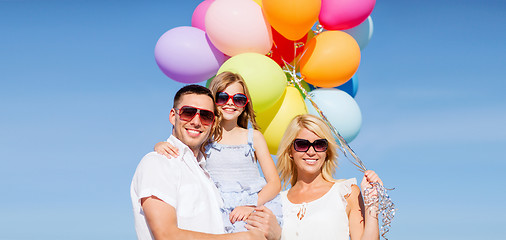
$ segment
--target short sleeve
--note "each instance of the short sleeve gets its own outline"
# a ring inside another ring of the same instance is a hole
[[[164,156],[154,152],[149,153],[142,159],[137,168],[132,183],[133,187],[133,191],[135,191],[137,197],[137,201],[139,201],[143,198],[147,197],[154,196],[169,204],[175,208],[177,207],[177,192],[180,184],[181,174],[180,168],[178,163],[179,159],[169,159]]]
[[[352,185],[357,185],[357,182],[355,178],[351,178],[339,182],[335,184],[339,184],[339,193],[345,205],[347,204],[347,202],[346,200],[351,193],[352,191]]]

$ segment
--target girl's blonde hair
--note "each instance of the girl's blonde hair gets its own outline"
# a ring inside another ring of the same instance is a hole
[[[211,84],[210,82],[209,88],[216,99],[217,93],[223,91],[230,85],[234,83],[239,83],[243,88],[244,94],[248,97],[249,101],[244,108],[244,110],[239,117],[237,122],[240,127],[244,128],[248,128],[248,121],[251,122],[252,127],[258,130],[259,128],[256,122],[255,118],[255,114],[253,108],[251,99],[246,83],[242,77],[238,74],[230,72],[222,72],[212,79]],[[219,141],[219,139],[215,139],[215,141]]]
[[[306,129],[312,132],[318,136],[327,140],[328,142],[328,148],[326,152],[326,158],[321,170],[323,178],[328,181],[334,181],[332,175],[333,175],[338,164],[338,155],[337,150],[338,146],[332,134],[330,129],[321,118],[315,116],[310,114],[297,115],[289,124],[280,142],[277,154],[278,159],[277,164],[277,169],[280,174],[281,181],[283,182],[283,188],[287,187],[288,183],[293,187],[297,181],[298,175],[297,169],[292,157],[290,157],[293,144],[293,142],[298,134],[302,129]]]

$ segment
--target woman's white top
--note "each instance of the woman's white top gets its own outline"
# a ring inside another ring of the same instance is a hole
[[[347,240],[350,238],[348,217],[346,211],[347,204],[346,199],[352,190],[351,186],[356,184],[356,179],[352,178],[346,180],[335,182],[329,191],[320,198],[307,203],[295,204],[289,201],[287,197],[288,190],[284,191],[280,193],[282,199],[283,211],[283,223],[281,239],[285,240],[300,239],[318,239]]]

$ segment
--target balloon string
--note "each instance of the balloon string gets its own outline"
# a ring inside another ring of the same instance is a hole
[[[385,235],[389,232],[391,225],[393,219],[396,211],[395,206],[390,197],[388,196],[387,191],[388,189],[384,188],[384,186],[376,182],[373,182],[371,187],[364,189],[363,195],[364,197],[364,203],[365,207],[371,209],[372,206],[377,205],[376,214],[381,214],[382,224],[380,232],[381,235],[384,239],[389,240]]]
[[[294,66],[287,62],[281,57],[281,59],[284,63],[283,71],[289,74],[290,76],[289,82],[298,86],[298,87],[306,98],[310,101],[312,105],[328,127],[330,128],[333,134],[337,137],[339,144],[338,148],[342,152],[346,159],[352,163],[359,171],[364,172],[367,170],[364,163],[360,159],[346,141],[340,134],[338,130],[334,127],[326,117],[323,112],[313,100],[312,98],[312,94],[308,93],[305,88],[302,87],[301,83],[303,80],[303,76],[297,75],[296,69],[302,56],[305,54],[307,49],[304,50],[300,57],[295,62]],[[389,232],[392,221],[396,211],[395,206],[388,194],[386,190],[394,190],[394,188],[389,189],[378,183],[373,183],[372,189],[366,189],[365,191],[372,191],[374,188],[378,196],[366,198],[366,205],[372,205],[373,203],[377,203],[379,207],[377,210],[382,219],[382,224],[380,234],[384,239],[388,240],[385,235]],[[294,54],[296,57],[297,48],[303,46],[303,43],[294,43]],[[322,26],[318,25],[314,35],[320,34],[324,30]],[[347,155],[347,152],[353,157],[354,161]]]
[[[320,25],[318,21],[317,23],[318,23],[316,27],[316,30],[313,30],[313,32],[315,35],[315,36],[321,33],[325,30],[321,24]]]
[[[339,142],[339,148],[345,157],[347,159],[362,172],[365,172],[367,169],[362,161],[358,157],[348,144],[344,138],[340,135],[336,128],[332,125],[323,112],[313,100],[311,95],[303,88],[300,82],[304,79],[301,77],[297,76],[296,72],[296,68],[287,62],[283,59],[282,59],[285,65],[284,71],[291,75],[290,81],[292,84],[296,84],[301,90],[303,94],[311,103],[318,113],[319,115],[337,138]],[[351,160],[348,156],[347,152],[353,157],[355,161]]]

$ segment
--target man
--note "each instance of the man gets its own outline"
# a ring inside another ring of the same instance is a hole
[[[225,234],[220,211],[222,201],[219,193],[209,175],[202,167],[205,163],[205,159],[201,152],[201,147],[209,138],[214,129],[220,125],[216,120],[217,111],[212,94],[207,88],[197,85],[189,85],[179,89],[174,98],[174,104],[168,117],[173,127],[172,134],[167,141],[179,149],[180,154],[177,158],[168,160],[165,156],[152,152],[147,154],[140,162],[134,175],[131,186],[131,196],[133,205],[136,231],[139,239],[266,239],[280,239],[280,228],[273,215],[268,209],[260,208],[252,215],[247,232]]]

